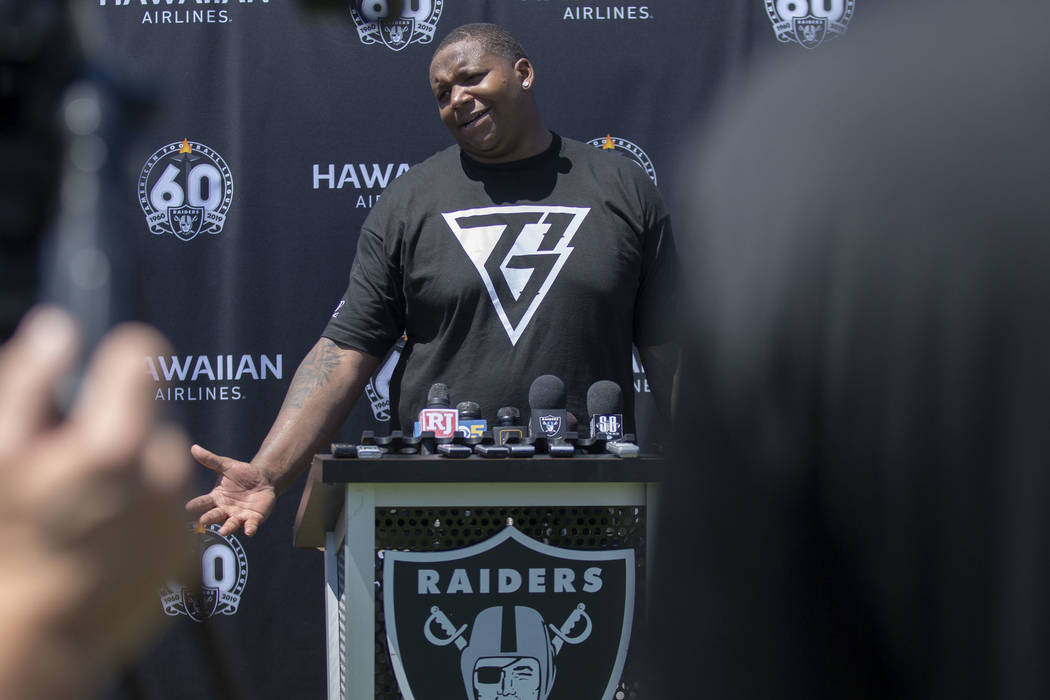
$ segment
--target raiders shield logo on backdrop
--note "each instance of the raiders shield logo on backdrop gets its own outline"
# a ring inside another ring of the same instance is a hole
[[[543,544],[509,526],[489,540],[457,551],[419,552],[384,551],[383,599],[387,638],[392,665],[404,700],[612,700],[623,669],[632,627],[635,591],[633,550],[591,551],[565,549]]]
[[[201,231],[205,216],[204,207],[200,207],[184,205],[177,207],[168,207],[167,213],[172,232],[183,241],[189,241]]]
[[[817,18],[810,16],[793,18],[793,26],[796,41],[806,48],[814,48],[820,45],[823,41],[827,32],[828,22],[827,18]]]

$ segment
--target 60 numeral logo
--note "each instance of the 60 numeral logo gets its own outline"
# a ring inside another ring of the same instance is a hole
[[[192,167],[185,174],[186,187],[181,186],[177,179],[182,172],[173,165],[169,163],[150,191],[150,201],[155,209],[160,210],[169,207],[178,207],[188,202],[191,206],[202,207],[210,211],[218,208],[222,200],[222,177],[217,167],[209,163],[199,164]]]
[[[789,20],[798,17],[803,17],[811,15],[818,18],[825,18],[831,21],[839,20],[846,12],[846,0],[777,0],[776,9],[782,19]]]
[[[170,143],[154,152],[146,162],[139,179],[138,190],[139,200],[150,231],[157,235],[169,233],[184,241],[189,241],[201,233],[217,234],[222,231],[233,194],[233,180],[228,165],[216,151],[201,143],[183,139],[183,141]]]
[[[378,22],[398,18],[413,19],[421,22],[426,20],[434,10],[432,0],[358,0],[358,9],[364,19],[370,22]]]

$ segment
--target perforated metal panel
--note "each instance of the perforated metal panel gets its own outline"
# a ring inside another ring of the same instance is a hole
[[[375,509],[376,570],[375,695],[376,700],[401,700],[401,696],[389,661],[382,601],[383,550],[434,551],[457,549],[487,540],[505,527],[510,517],[515,527],[533,539],[556,547],[590,550],[615,549],[634,549],[636,566],[636,599],[633,636],[636,640],[644,624],[646,592],[645,566],[646,558],[646,508],[642,506],[528,507],[442,507],[380,508]],[[615,700],[640,700],[643,696],[629,655]]]

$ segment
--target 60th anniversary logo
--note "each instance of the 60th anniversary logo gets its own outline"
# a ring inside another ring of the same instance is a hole
[[[234,186],[229,166],[219,153],[200,142],[184,139],[180,142],[172,142],[155,151],[146,162],[140,174],[138,185],[138,198],[151,233],[159,235],[169,233],[184,241],[190,241],[200,233],[217,234],[222,231],[232,201]]]

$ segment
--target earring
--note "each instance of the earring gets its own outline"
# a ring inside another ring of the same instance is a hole
[[[527,89],[528,88],[530,84],[528,80],[526,80],[522,82],[522,87]]]

